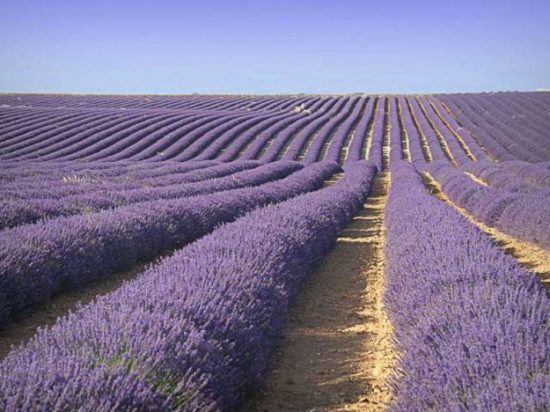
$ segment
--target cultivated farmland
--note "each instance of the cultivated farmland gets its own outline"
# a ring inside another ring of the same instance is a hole
[[[188,411],[207,410],[294,411],[322,410],[467,411],[487,410],[540,411],[550,408],[550,176],[550,92],[504,92],[500,93],[431,95],[161,96],[0,95],[0,410],[7,411]]]

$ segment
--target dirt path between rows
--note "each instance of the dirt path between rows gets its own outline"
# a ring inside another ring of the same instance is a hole
[[[316,273],[310,275],[300,294],[297,304],[290,317],[285,339],[274,356],[271,370],[265,389],[247,408],[253,411],[383,411],[391,396],[385,381],[392,369],[395,359],[392,340],[393,332],[384,310],[382,299],[384,276],[383,248],[384,244],[383,218],[389,179],[389,175],[383,174],[375,179],[373,192],[360,212],[340,235],[336,246]]]
[[[426,186],[434,196],[448,204],[465,217],[493,240],[494,244],[508,254],[514,257],[521,266],[538,276],[543,286],[550,289],[550,251],[528,241],[516,238],[493,227],[488,226],[476,219],[464,209],[456,204],[448,198],[442,190],[438,182],[427,172],[422,172],[421,176]]]

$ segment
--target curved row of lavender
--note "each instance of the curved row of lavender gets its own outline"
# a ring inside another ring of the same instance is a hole
[[[389,312],[401,356],[398,362],[397,373],[392,383],[396,398],[390,409],[396,411],[426,411],[545,410],[550,403],[548,384],[550,329],[550,296],[534,275],[521,268],[515,260],[493,245],[491,239],[451,208],[428,193],[413,166],[403,161],[392,166],[392,183],[386,210],[386,289],[384,301]]]
[[[244,161],[225,163],[210,161],[197,161],[198,162],[167,163],[161,162],[146,164],[154,167],[138,168],[142,163],[126,165],[115,163],[101,163],[110,167],[95,170],[91,168],[79,169],[73,168],[74,163],[57,163],[52,169],[36,168],[32,165],[25,163],[26,167],[22,171],[22,175],[16,176],[6,176],[6,181],[0,186],[0,192],[5,199],[61,199],[66,196],[104,191],[120,191],[152,187],[161,187],[181,183],[190,183],[224,176],[224,174],[233,170],[237,172],[259,166],[262,163],[255,161]]]
[[[484,129],[476,124],[453,103],[455,95],[446,95],[437,97],[421,96],[416,98],[400,96],[390,103],[396,104],[399,112],[401,125],[395,133],[395,138],[403,140],[401,151],[410,151],[410,161],[418,165],[445,159],[454,164],[461,166],[473,161],[479,161],[483,163],[489,160],[496,165],[504,166],[519,161],[511,159],[521,159],[521,155],[516,146],[510,146],[505,150],[506,144],[497,143],[504,138],[501,131],[491,131],[490,127]],[[547,171],[548,161],[541,161],[550,146],[550,136],[546,133],[530,140],[531,151],[536,151],[539,156],[535,163],[523,162],[524,167],[529,167],[530,173],[538,175],[537,169]],[[513,117],[531,118],[537,116],[525,108],[515,107]],[[550,126],[550,118],[547,114],[540,119],[545,124],[546,131]],[[527,99],[530,94],[518,93],[520,99]],[[504,158],[499,153],[510,150]],[[390,110],[390,123],[395,123]],[[470,98],[474,99],[476,95],[466,95]],[[494,163],[494,158],[499,159],[499,163]],[[397,144],[394,151],[399,151]],[[546,106],[550,110],[550,104]],[[515,97],[512,93],[510,98]],[[534,93],[537,95],[545,93]],[[518,156],[513,155],[518,152]]]
[[[473,217],[486,224],[518,238],[530,241],[542,247],[550,250],[550,230],[548,230],[548,222],[550,222],[550,187],[533,191],[529,193],[524,193],[480,185],[468,177],[461,171],[445,162],[435,162],[425,168],[441,186],[444,193],[456,204],[468,211]]]
[[[142,170],[129,170],[123,166],[115,166],[107,170],[102,170],[98,172],[87,169],[78,173],[63,174],[60,178],[58,171],[45,172],[38,176],[32,176],[28,178],[19,178],[13,182],[4,183],[0,189],[2,196],[7,199],[14,200],[47,199],[60,200],[66,197],[99,192],[121,192],[138,189],[166,187],[183,183],[192,183],[210,179],[220,178],[230,174],[252,169],[263,164],[257,161],[242,161],[226,163],[208,161],[206,162],[189,162],[179,163],[173,167],[158,167],[154,169]],[[157,163],[161,166],[165,163]]]
[[[416,98],[400,96],[390,101],[388,126],[391,138],[390,144],[391,148],[390,156],[392,161],[403,159],[407,160],[420,167],[435,160],[446,160],[454,164],[461,164],[471,161],[484,160],[486,156],[484,149],[471,135],[468,131],[462,129],[450,115],[442,109],[441,103],[437,99],[421,96]]]
[[[102,118],[93,122],[89,120],[71,121],[64,125],[54,120],[50,126],[42,126],[39,130],[32,129],[28,132],[21,135],[21,127],[13,131],[14,137],[10,138],[3,132],[5,143],[0,146],[0,152],[7,153],[1,157],[22,160],[36,158],[44,160],[52,160],[58,158],[65,160],[85,158],[89,160],[96,158],[107,160],[129,159],[140,160],[148,159],[159,160],[169,159],[184,160],[189,156],[198,154],[197,147],[207,142],[224,136],[229,133],[237,133],[252,124],[274,118],[280,120],[285,117],[302,117],[292,112],[281,114],[230,114],[210,112],[188,115],[178,112],[169,114],[147,113],[115,114],[113,118]],[[88,112],[84,117],[91,117]]]
[[[261,209],[220,228],[143,273],[138,278],[61,320],[53,327],[40,331],[27,346],[11,353],[0,365],[0,397],[3,410],[13,411],[21,409],[110,410],[227,410],[237,407],[249,393],[260,386],[265,375],[270,354],[280,338],[289,308],[306,273],[318,264],[334,243],[338,233],[361,207],[369,190],[376,169],[365,161],[347,166],[345,177],[330,187]]]
[[[41,223],[22,226],[1,232],[2,246],[0,250],[0,327],[6,324],[12,315],[46,300],[55,294],[65,290],[81,287],[89,282],[130,268],[138,262],[156,257],[163,251],[173,249],[192,241],[214,229],[219,223],[231,221],[257,207],[274,202],[279,202],[308,191],[318,189],[324,181],[340,169],[336,163],[324,162],[296,171],[301,167],[296,164],[283,162],[269,164],[253,171],[257,181],[250,180],[246,188],[223,191],[215,194],[169,200],[151,201],[86,215],[54,219]]]
[[[258,184],[262,178],[258,175],[275,163],[290,173],[292,168],[299,168],[302,164],[295,162],[275,162],[260,166],[260,162],[242,161],[215,166],[195,172],[158,177],[151,180],[143,180],[136,184],[111,185],[102,183],[99,188],[94,189],[93,185],[70,187],[66,185],[59,191],[54,189],[42,191],[34,190],[10,193],[6,196],[8,200],[0,203],[0,227],[9,227],[26,223],[31,223],[41,219],[93,212],[151,200],[172,199],[187,197],[244,187],[253,184]],[[269,175],[265,175],[264,179],[269,179]]]
[[[413,101],[409,98],[399,98],[391,102],[388,126],[391,137],[391,150],[390,157],[392,162],[400,160],[402,146],[407,147],[411,161],[421,170],[426,170],[442,184],[443,190],[453,202],[466,209],[477,219],[490,226],[494,226],[503,231],[521,239],[526,239],[550,250],[550,233],[545,222],[550,221],[550,171],[542,164],[536,164],[519,161],[506,161],[499,163],[488,161],[481,146],[474,141],[469,133],[460,135],[450,127],[450,118],[442,116],[438,106],[427,98],[420,97]],[[475,182],[461,171],[465,171],[485,181],[487,186]],[[398,110],[400,112],[401,126],[395,114]],[[430,118],[429,113],[438,115]]]
[[[89,96],[90,103],[60,106],[59,101],[85,100],[85,96],[20,96],[22,100],[34,100],[33,104],[17,106],[16,96],[2,96],[7,103],[0,107],[0,159],[7,161],[18,160],[97,160],[118,161],[127,159],[152,161],[163,160],[217,160],[225,162],[238,159],[267,161],[280,160],[303,160],[308,163],[323,160],[338,161],[342,165],[348,158],[352,161],[366,158],[381,151],[381,139],[377,139],[387,125],[399,130],[393,153],[395,157],[400,150],[397,142],[410,133],[410,148],[418,154],[439,159],[444,157],[456,164],[490,158],[536,162],[550,161],[550,141],[548,136],[550,101],[546,93],[507,93],[490,95],[483,94],[393,97],[375,96],[358,96],[340,97],[314,96],[263,98],[229,98],[225,100],[212,96],[213,102],[196,102],[193,97],[179,97],[182,107],[168,109],[176,98],[167,98],[164,109],[161,97],[153,98],[155,104],[121,110],[119,106],[127,97],[101,97],[104,105],[99,104],[97,96]],[[135,97],[137,106],[143,97]]]
[[[92,173],[89,171],[98,163],[91,163],[84,173],[65,171],[65,175],[59,172],[69,166],[65,163],[55,163],[55,168],[43,167],[36,169],[34,164],[24,167],[22,176],[15,171],[5,174],[5,179],[10,178],[13,182],[4,183],[0,189],[0,194],[4,200],[0,202],[0,228],[6,228],[37,221],[41,219],[91,212],[146,200],[189,196],[248,185],[249,178],[256,179],[253,172],[236,173],[242,170],[258,166],[259,162],[245,161],[220,164],[213,161],[197,161],[183,164],[170,162],[170,166],[147,167],[143,170],[138,170],[143,163],[115,166]],[[230,175],[225,179],[182,186],[181,183],[191,183],[206,179],[225,176]],[[358,117],[359,113],[349,119],[344,131],[350,132],[352,128],[350,123]],[[381,168],[381,154],[376,158],[373,153],[372,160]],[[374,141],[381,146],[381,138]],[[37,165],[48,165],[48,163],[40,163]],[[41,180],[35,179],[38,174]],[[72,168],[74,163],[69,162]]]

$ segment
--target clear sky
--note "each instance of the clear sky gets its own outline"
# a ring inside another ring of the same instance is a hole
[[[0,0],[0,92],[135,93],[255,93],[436,92],[503,90],[531,90],[550,87],[550,0],[455,0],[400,0],[277,0],[270,1],[204,0],[200,1],[80,0]]]

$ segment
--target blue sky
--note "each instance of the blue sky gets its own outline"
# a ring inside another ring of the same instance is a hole
[[[503,90],[531,90],[550,87],[550,0],[500,1],[467,0],[455,1],[342,0],[216,1],[138,1],[0,0],[0,92],[135,93],[250,93],[441,92]]]

